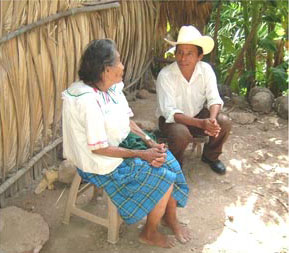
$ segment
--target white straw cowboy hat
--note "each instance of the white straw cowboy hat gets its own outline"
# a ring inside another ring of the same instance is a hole
[[[193,26],[189,25],[191,26],[182,26],[179,32],[177,41],[176,42],[166,39],[164,40],[170,44],[170,45],[174,46],[182,44],[189,44],[199,46],[203,49],[203,54],[205,55],[209,53],[213,50],[214,46],[214,41],[211,37],[207,36],[202,36],[200,32]]]

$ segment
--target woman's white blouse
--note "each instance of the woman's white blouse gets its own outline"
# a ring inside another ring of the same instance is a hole
[[[63,103],[62,119],[63,129],[63,147],[64,157],[68,159],[80,169],[86,172],[98,174],[107,174],[113,171],[123,160],[122,158],[117,158],[99,155],[92,153],[93,150],[110,146],[117,146],[126,138],[130,131],[129,122],[133,114],[122,91],[124,85],[122,82],[114,85],[106,92],[94,89],[80,81],[74,83],[66,90],[62,93]]]

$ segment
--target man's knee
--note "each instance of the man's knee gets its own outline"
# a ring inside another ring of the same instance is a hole
[[[220,113],[217,118],[217,120],[221,128],[222,129],[226,131],[227,132],[231,130],[232,126],[232,122],[230,118],[224,114]]]
[[[179,152],[180,150],[185,149],[188,144],[193,140],[193,138],[187,126],[177,123],[170,123],[168,127],[167,125],[166,131],[166,135],[168,139],[168,143],[171,150]]]
[[[188,127],[182,124],[176,123],[175,122],[171,128],[170,126],[170,130],[168,133],[168,138],[173,140],[176,143],[180,143],[178,142],[189,144],[187,143],[191,142],[193,137],[192,136],[189,131]]]

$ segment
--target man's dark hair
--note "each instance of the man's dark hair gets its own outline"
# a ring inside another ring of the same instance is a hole
[[[81,80],[88,85],[92,86],[95,83],[99,82],[101,79],[101,75],[104,71],[106,66],[113,66],[115,62],[116,58],[116,48],[115,44],[112,40],[108,39],[100,39],[98,40],[94,40],[89,43],[80,60],[80,65],[78,73],[80,80]]]
[[[198,55],[199,57],[202,53],[203,55],[203,51],[202,47],[198,46],[196,46],[198,51]]]
[[[199,55],[203,54],[203,50],[202,47],[195,45],[193,45],[197,48],[198,52],[198,56],[201,56]],[[177,52],[178,45],[176,45],[175,53],[176,52]]]

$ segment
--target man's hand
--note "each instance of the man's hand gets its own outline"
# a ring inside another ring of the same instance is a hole
[[[202,123],[202,127],[204,130],[205,134],[217,138],[221,130],[221,128],[216,119],[212,118],[207,118],[209,119],[204,119]]]

